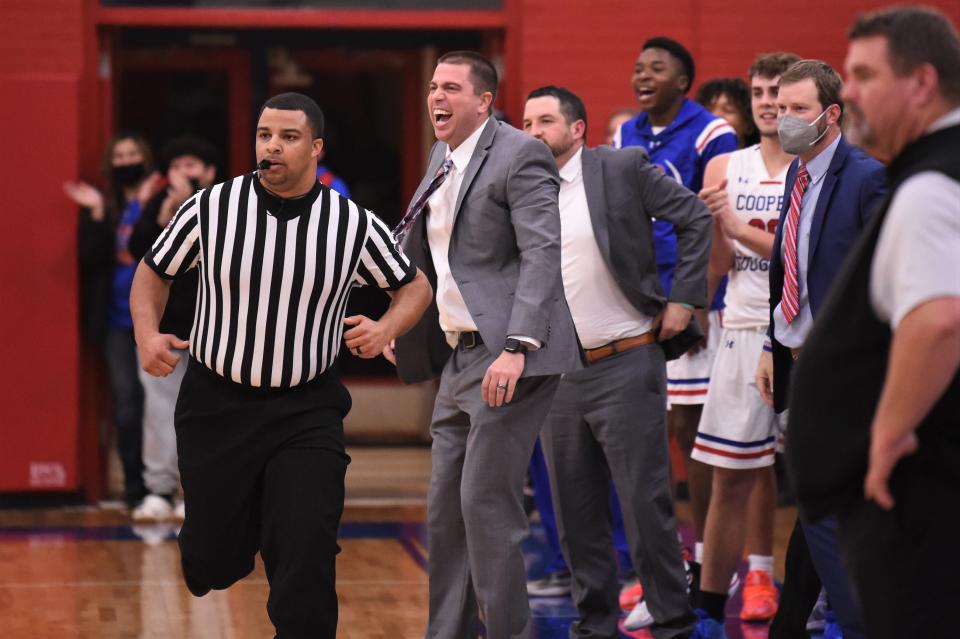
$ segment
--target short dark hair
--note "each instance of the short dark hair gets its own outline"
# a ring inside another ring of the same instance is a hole
[[[688,83],[687,90],[693,87],[695,75],[695,66],[693,58],[688,49],[678,42],[670,38],[658,36],[649,39],[642,45],[642,51],[652,48],[657,48],[665,50],[680,62],[688,79]]]
[[[759,54],[754,60],[748,70],[748,77],[752,78],[756,76],[767,78],[775,78],[782,75],[790,66],[801,60],[800,56],[791,52],[773,52]]]
[[[698,103],[709,109],[720,96],[726,96],[749,120],[750,114],[750,92],[745,82],[739,78],[716,78],[701,84],[697,91],[695,99]]]
[[[911,72],[923,64],[930,64],[938,73],[941,94],[952,103],[960,103],[960,37],[955,27],[947,17],[935,9],[917,6],[905,7],[894,7],[859,15],[850,29],[848,36],[852,40],[874,36],[886,36],[889,63],[894,72],[901,77]]]
[[[843,84],[837,71],[830,65],[824,61],[812,59],[804,59],[795,63],[780,75],[779,86],[794,84],[806,79],[811,79],[815,85],[821,107],[825,109],[833,104],[837,104],[842,112],[838,122],[842,122],[842,116],[844,108],[841,96]]]
[[[469,75],[477,95],[487,92],[492,93],[491,112],[497,95],[498,81],[498,74],[492,62],[478,52],[462,50],[449,52],[443,55],[438,59],[437,64],[443,63],[447,64],[466,65],[470,68]]]
[[[528,101],[535,98],[546,97],[552,97],[558,100],[561,113],[567,122],[571,123],[577,120],[582,120],[584,123],[584,139],[586,138],[587,130],[587,115],[585,107],[581,99],[575,94],[568,89],[551,85],[548,85],[532,90],[526,99]]]
[[[721,96],[725,96],[738,111],[747,129],[744,138],[741,142],[745,145],[753,145],[756,132],[756,127],[752,117],[750,90],[744,81],[739,78],[717,78],[701,84],[697,91],[695,100],[709,110]]]
[[[295,92],[288,92],[279,94],[268,99],[261,108],[258,117],[263,113],[264,109],[268,108],[292,111],[303,111],[312,130],[314,139],[323,138],[324,134],[324,115],[320,107],[311,97]]]
[[[188,156],[195,157],[208,166],[218,167],[220,160],[220,155],[216,147],[206,140],[190,135],[183,135],[170,140],[162,146],[160,168],[164,173],[169,169],[169,165],[177,158]]]

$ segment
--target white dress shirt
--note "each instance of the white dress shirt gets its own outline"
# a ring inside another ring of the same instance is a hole
[[[565,294],[581,344],[586,349],[597,348],[619,339],[636,336],[649,331],[654,319],[637,310],[624,295],[609,270],[597,243],[590,217],[583,180],[581,148],[560,170],[559,206],[561,221],[562,276]]]
[[[487,117],[469,137],[453,151],[447,146],[446,157],[452,159],[452,165],[443,183],[429,198],[426,224],[428,241],[437,277],[437,289],[436,296],[440,325],[450,346],[455,347],[460,333],[478,331],[477,327],[450,271],[449,258],[449,247],[453,229],[457,198],[461,188],[464,174],[473,155],[480,137],[488,122]],[[523,341],[531,351],[541,347],[541,342],[531,337],[511,335],[509,337]]]
[[[477,327],[469,311],[450,270],[449,259],[449,245],[452,234],[457,197],[461,187],[464,173],[474,152],[487,120],[483,121],[472,134],[452,152],[448,145],[446,155],[453,163],[445,180],[428,200],[427,236],[437,277],[437,291],[436,295],[440,325],[447,335],[448,344],[455,345],[458,333],[477,331]]]
[[[881,229],[871,268],[870,296],[872,305],[879,318],[896,329],[903,317],[918,306],[938,298],[960,297],[960,183],[940,172],[924,171],[913,175],[903,182],[894,194]],[[928,129],[928,133],[960,124],[960,107],[945,115]]]
[[[813,319],[809,299],[809,292],[806,284],[812,223],[824,178],[837,149],[841,136],[839,135],[830,145],[805,165],[811,179],[802,198],[797,233],[797,245],[799,300],[799,311],[792,322],[787,322],[780,304],[774,309],[774,335],[779,342],[789,348],[797,348],[801,347],[813,325]],[[784,232],[781,243],[781,257],[784,253],[783,248],[787,236]]]

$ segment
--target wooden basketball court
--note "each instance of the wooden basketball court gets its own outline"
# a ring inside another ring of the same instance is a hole
[[[261,563],[250,576],[226,590],[197,599],[189,594],[180,577],[175,523],[132,526],[126,514],[118,509],[95,507],[34,510],[0,510],[0,635],[5,639],[79,638],[116,639],[257,639],[273,637],[273,629],[266,614],[267,585]],[[418,639],[423,637],[427,612],[425,499],[429,476],[429,448],[351,448],[352,463],[347,474],[347,503],[341,533],[342,552],[338,559],[339,637],[343,639]],[[575,614],[569,598],[546,598],[531,601],[536,639],[561,639]],[[548,562],[541,528],[534,524],[524,549],[532,576]],[[780,509],[777,514],[777,553],[780,563],[793,520],[793,509]],[[766,638],[766,626],[742,627],[732,618],[726,630],[730,638]],[[681,521],[685,520],[686,504],[677,505]],[[647,631],[623,636],[650,637]]]

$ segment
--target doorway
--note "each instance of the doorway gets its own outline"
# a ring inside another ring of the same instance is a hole
[[[250,58],[248,52],[240,48],[218,49],[214,54],[200,49],[179,49],[159,51],[148,49],[124,50],[118,58],[115,88],[117,129],[140,132],[150,143],[157,154],[165,142],[180,135],[189,134],[208,140],[220,150],[222,158],[218,179],[224,179],[253,169]]]

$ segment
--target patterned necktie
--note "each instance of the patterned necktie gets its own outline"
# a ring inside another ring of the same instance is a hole
[[[784,236],[783,258],[785,270],[781,302],[781,309],[788,324],[792,323],[799,312],[799,298],[798,239],[799,220],[802,198],[810,179],[806,166],[800,166],[791,195]]]
[[[402,242],[405,236],[424,209],[430,196],[441,186],[448,174],[453,163],[452,158],[448,157],[442,164],[433,178],[421,195],[413,202],[404,216],[393,232],[394,239],[398,245]]]

